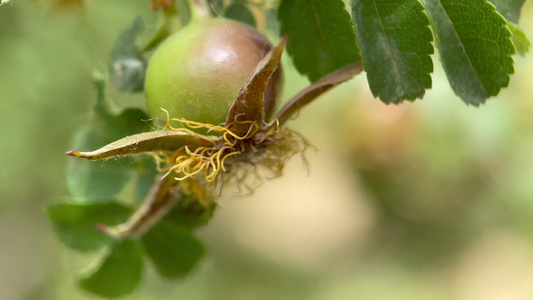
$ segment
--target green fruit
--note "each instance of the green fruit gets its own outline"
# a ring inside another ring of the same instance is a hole
[[[165,123],[166,115],[160,108],[168,110],[172,118],[184,118],[189,120],[217,125],[224,123],[229,109],[238,93],[259,62],[272,47],[266,37],[253,28],[241,23],[224,19],[204,19],[195,21],[167,39],[156,51],[149,62],[145,82],[145,90],[148,110],[151,116],[157,118],[160,123]],[[277,98],[280,93],[282,82],[281,70],[279,68],[273,75],[265,92],[264,107],[267,118],[272,112]]]

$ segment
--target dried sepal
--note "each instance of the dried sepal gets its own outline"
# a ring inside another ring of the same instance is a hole
[[[279,66],[282,54],[287,40],[287,36],[285,36],[276,47],[273,48],[260,62],[239,92],[228,113],[226,120],[226,126],[230,131],[239,136],[245,136],[253,125],[252,124],[262,125],[264,121],[264,94],[272,75]]]
[[[151,152],[170,151],[174,151],[186,145],[192,150],[202,146],[209,146],[215,143],[213,139],[195,133],[189,130],[171,131],[173,130],[162,130],[135,134],[116,141],[94,151],[88,152],[81,152],[77,150],[72,150],[66,153],[68,155],[83,158],[90,160],[99,160]]]

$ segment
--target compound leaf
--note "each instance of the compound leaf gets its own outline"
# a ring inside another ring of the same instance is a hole
[[[511,39],[511,33],[504,18],[496,12],[493,5],[484,0],[424,0],[426,6],[435,28],[438,41],[440,56],[450,84],[455,93],[467,103],[477,106],[485,102],[487,98],[497,95],[502,88],[508,86],[510,74],[514,73],[513,59],[512,55],[516,52]]]
[[[426,89],[431,88],[432,83],[430,73],[434,70],[430,54],[434,53],[431,43],[433,39],[431,31],[429,27],[430,23],[423,7],[418,0],[401,0],[397,1],[383,0],[351,0],[354,22],[356,26],[358,38],[363,55],[363,60],[370,88],[374,97],[379,97],[384,103],[399,103],[405,99],[412,100],[423,97]]]
[[[87,291],[96,295],[106,298],[114,298],[129,294],[137,287],[141,280],[143,267],[142,250],[137,241],[131,240],[124,240],[113,246],[99,262],[96,267],[83,273],[78,280],[79,285]]]
[[[111,243],[113,239],[97,229],[97,224],[114,225],[119,224],[127,220],[131,212],[130,209],[118,203],[112,201],[116,200],[109,200],[109,203],[84,204],[71,202],[69,203],[58,203],[49,205],[46,209],[46,213],[50,219],[53,228],[58,238],[69,247],[82,251],[96,250],[103,246]]]
[[[182,278],[188,275],[205,254],[205,249],[201,242],[195,238],[190,229],[184,227],[176,226],[170,222],[162,221],[153,227],[141,238],[141,242],[148,256],[156,268],[159,274],[164,277],[173,279]]]
[[[294,64],[299,72],[305,75],[313,82],[338,69],[361,60],[361,56],[359,52],[352,22],[342,0],[282,0],[278,10],[278,18],[281,23],[281,35],[288,35],[287,49],[289,54],[293,59]]]

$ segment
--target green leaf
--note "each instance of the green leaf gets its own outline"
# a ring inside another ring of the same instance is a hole
[[[514,73],[513,59],[512,55],[516,52],[511,39],[511,33],[504,18],[496,12],[494,6],[485,0],[424,0],[436,31],[440,55],[450,84],[455,93],[459,96],[468,104],[472,104],[476,106],[485,102],[487,98],[497,95],[502,87],[508,86],[510,74]]]
[[[146,64],[143,60],[139,59],[127,58],[120,58],[120,59],[113,61],[110,70],[111,77],[110,78],[111,81],[116,88],[121,91],[130,92],[140,91],[143,89],[145,73],[146,69]]]
[[[127,159],[119,159],[109,160],[105,162],[92,162],[84,160],[74,159],[69,159],[67,163],[66,176],[68,188],[72,196],[82,198],[89,200],[106,199],[110,199],[124,188],[130,177],[131,160]],[[106,144],[109,140],[101,130],[93,124],[87,124],[75,133],[72,144],[72,148],[83,149],[93,149]]]
[[[99,261],[97,266],[90,270],[83,272],[78,281],[79,285],[85,290],[93,294],[106,298],[114,298],[129,294],[137,287],[141,280],[143,267],[142,254],[142,250],[137,241],[131,240],[124,240],[112,247],[106,255]]]
[[[129,108],[124,110],[119,114],[117,115],[111,112],[107,104],[106,97],[106,79],[103,75],[96,73],[93,78],[93,81],[97,90],[97,97],[94,109],[95,111],[95,118],[92,122],[101,129],[102,134],[107,136],[109,140],[108,142],[130,135],[150,130],[151,129],[148,121],[150,117],[142,110],[137,108]]]
[[[306,75],[313,82],[338,69],[361,60],[361,56],[359,52],[352,22],[342,0],[282,0],[278,10],[278,17],[281,23],[281,35],[288,34],[287,51],[293,58],[294,64],[299,72]]]
[[[45,210],[52,224],[52,226],[58,238],[69,247],[79,250],[84,251],[96,250],[105,245],[112,243],[115,240],[97,229],[97,224],[116,225],[125,221],[131,213],[130,209],[118,203],[113,202],[117,200],[109,200],[109,203],[86,204],[74,203],[58,203],[49,205]]]
[[[129,28],[126,29],[117,36],[114,46],[111,52],[111,56],[112,62],[122,58],[137,58],[139,55],[139,51],[137,45],[137,41],[138,36],[144,29],[144,24],[142,18],[138,17],[132,22]]]
[[[280,64],[281,57],[287,40],[283,38],[278,45],[271,50],[259,63],[252,74],[244,84],[229,110],[225,121],[226,127],[239,136],[243,137],[249,132],[250,126],[249,121],[259,126],[263,125],[264,119],[264,94],[270,79],[272,75]]]
[[[148,256],[161,276],[174,279],[183,278],[189,274],[205,254],[205,249],[201,242],[194,237],[190,230],[184,227],[179,227],[164,221],[162,221],[147,232],[141,239],[142,244]]]
[[[191,133],[179,131],[166,130],[158,131],[146,132],[128,136],[117,141],[111,143],[91,152],[81,152],[77,150],[72,150],[66,153],[66,155],[79,157],[91,160],[99,160],[143,153],[163,151],[174,151],[183,146],[187,145],[191,151],[200,146],[212,146],[215,141],[195,133]],[[74,147],[72,148],[86,149],[97,148],[84,145],[80,145],[83,147]]]
[[[524,32],[516,25],[519,21],[521,9],[526,0],[488,0],[496,6],[496,10],[509,22],[508,26],[512,33],[512,40],[515,46],[516,51],[519,55],[524,56],[529,50],[531,44]]]
[[[191,229],[194,229],[205,225],[211,220],[217,205],[214,202],[207,208],[201,204],[197,199],[191,198],[193,197],[182,192],[181,197],[168,214],[164,217],[164,221],[170,224]]]
[[[507,20],[516,24],[518,23],[520,16],[520,11],[522,6],[525,2],[525,0],[488,0],[494,4],[498,12]]]
[[[120,90],[129,92],[142,90],[144,82],[146,63],[143,58],[137,44],[136,40],[138,36],[144,29],[144,25],[142,19],[139,17],[134,20],[131,26],[118,35],[113,49],[111,53],[111,62],[110,71],[112,83]]]
[[[234,2],[227,6],[224,12],[224,17],[238,21],[249,25],[253,27],[257,26],[256,25],[256,22],[254,17],[252,13],[247,6],[242,3],[236,2]]]
[[[313,84],[302,91],[286,104],[277,114],[273,119],[279,122],[274,122],[267,127],[274,129],[277,125],[281,126],[299,112],[299,110],[311,102],[325,92],[335,86],[352,78],[364,70],[362,64],[363,63],[359,62],[343,68],[326,76]]]
[[[139,165],[137,172],[136,197],[139,202],[145,201],[146,197],[154,184],[158,173],[156,165],[154,159],[150,157],[151,158],[146,158],[140,161],[138,165]]]
[[[512,33],[512,40],[515,47],[517,53],[522,56],[525,56],[528,51],[529,53],[529,51],[531,44],[525,34],[521,29],[514,25],[510,23],[508,25]]]
[[[102,129],[106,131],[110,136],[114,140],[127,136],[143,132],[150,131],[151,128],[148,121],[149,117],[143,110],[135,108],[128,108],[123,111],[118,115],[110,115],[105,125],[102,126]]]
[[[424,11],[423,7],[418,0],[402,0],[398,1],[382,0],[352,0],[352,14],[357,30],[358,39],[362,50],[364,65],[370,88],[374,97],[379,97],[384,103],[399,103],[406,99],[411,100],[424,97],[425,89],[431,88],[432,83],[430,73],[434,70],[430,54],[434,53],[431,43],[433,39],[432,34],[429,28],[430,22]]]
[[[172,176],[165,176],[157,180],[148,195],[132,216],[125,222],[117,226],[102,226],[99,228],[117,239],[123,239],[136,238],[142,236],[170,212],[174,206],[179,201],[181,194],[181,188],[178,181]]]

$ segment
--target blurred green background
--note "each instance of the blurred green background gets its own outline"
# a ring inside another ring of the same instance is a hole
[[[215,219],[199,232],[209,248],[208,256],[188,280],[177,282],[161,280],[150,268],[139,291],[126,299],[470,299],[533,299],[533,84],[533,57],[516,57],[516,74],[512,76],[510,86],[481,108],[468,107],[452,94],[436,55],[433,85],[422,101],[395,106],[387,106],[372,98],[363,75],[341,86],[309,107],[289,126],[305,135],[319,150],[306,152],[311,167],[308,173],[297,156],[290,162],[282,178],[266,182],[252,195],[222,197]],[[94,258],[95,254],[81,254],[67,249],[56,240],[43,212],[44,206],[52,200],[68,196],[64,175],[67,147],[72,131],[83,124],[95,97],[91,78],[93,70],[105,71],[114,39],[137,16],[143,16],[149,30],[155,26],[156,15],[148,9],[148,0],[87,1],[83,8],[56,10],[46,1],[14,0],[0,8],[0,127],[3,134],[0,146],[0,239],[0,299],[92,299],[75,287],[75,274]],[[285,101],[308,83],[290,67],[290,62],[285,58],[287,80],[284,96]],[[127,106],[143,107],[143,96],[126,96],[110,89],[109,97],[117,110]],[[533,37],[533,3],[528,1],[522,11],[521,26],[529,37]]]

